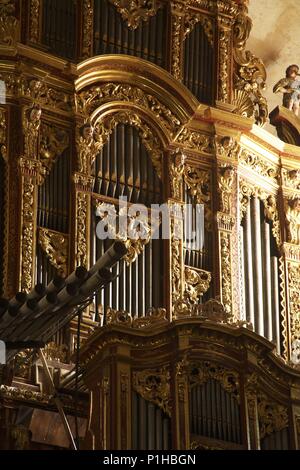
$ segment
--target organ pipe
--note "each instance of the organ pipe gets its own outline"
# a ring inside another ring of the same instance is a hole
[[[94,55],[111,54],[124,54],[136,56],[154,63],[164,68],[166,67],[166,44],[167,6],[163,5],[158,9],[157,13],[145,22],[141,21],[138,27],[134,30],[130,29],[117,10],[108,0],[94,0]]]
[[[265,335],[271,342],[273,338],[272,311],[272,296],[271,287],[272,283],[271,278],[271,267],[270,244],[270,224],[264,221],[262,225],[263,264],[264,262],[263,270],[263,277],[264,287],[263,291],[264,295],[264,307],[265,329]]]
[[[260,200],[257,198],[253,198],[251,201],[252,237],[253,243],[253,270],[254,292],[254,306],[255,324],[255,328],[258,333],[263,336],[264,334],[264,314],[263,291],[262,262],[261,230],[261,223]]]

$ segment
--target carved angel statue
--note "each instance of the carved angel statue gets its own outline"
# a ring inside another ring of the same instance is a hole
[[[95,129],[89,123],[85,123],[79,130],[79,136],[77,140],[77,144],[79,152],[79,156],[80,170],[83,173],[88,173],[89,169],[93,163],[95,158],[101,147],[101,142],[96,140]]]
[[[297,117],[299,115],[300,97],[300,81],[295,77],[299,76],[299,66],[295,64],[291,64],[286,70],[286,77],[278,81],[274,87],[273,90],[274,93],[283,93],[283,106],[294,112]]]
[[[300,244],[300,198],[295,198],[287,203],[286,208],[286,215],[288,234],[288,241],[291,243]]]

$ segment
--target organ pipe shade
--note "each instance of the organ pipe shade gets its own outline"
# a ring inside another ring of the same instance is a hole
[[[135,392],[132,392],[132,450],[166,450],[171,449],[171,421],[169,417],[163,413],[163,411],[156,405],[147,401]]]
[[[58,157],[51,170],[50,174],[46,176],[44,183],[39,187],[38,196],[38,226],[58,231],[64,233],[68,233],[69,227],[69,208],[70,186],[70,152],[68,148],[63,154]]]
[[[162,200],[162,186],[161,181],[153,167],[150,155],[145,148],[139,135],[139,131],[132,126],[119,124],[114,131],[96,159],[93,171],[95,178],[94,194],[98,202],[109,202],[114,204],[118,213],[118,197],[127,197],[127,203],[141,203],[148,207],[152,204],[160,204]],[[105,313],[108,308],[126,311],[134,316],[144,316],[151,307],[163,307],[163,242],[159,240],[152,240],[145,246],[143,251],[133,263],[128,266],[122,261],[116,265],[115,270],[116,279],[98,294],[94,306],[94,314],[96,318],[101,313]],[[95,204],[92,204],[91,211],[92,215],[91,226],[91,266],[107,250],[113,240],[101,240],[96,235],[96,228],[100,218],[96,216]],[[102,319],[105,323],[105,314]]]
[[[242,279],[245,303],[246,317],[247,321],[253,324],[254,331],[272,341],[276,344],[278,352],[280,354],[280,296],[278,262],[278,252],[275,239],[272,233],[272,223],[265,218],[263,203],[257,198],[251,198],[246,211],[242,224],[242,230],[243,236],[239,239],[242,244],[241,251],[243,255],[240,260],[243,264],[244,275]]]
[[[214,379],[210,379],[205,383],[191,387],[189,404],[190,408],[190,426],[191,434],[195,435],[204,436],[215,439],[242,444],[240,408],[238,402],[234,395],[224,390],[220,383]]]
[[[79,3],[72,0],[42,0],[42,44],[49,47],[50,52],[70,59],[74,59],[76,54],[76,4]]]
[[[290,449],[289,434],[289,430],[288,428],[284,428],[283,430],[277,431],[265,436],[261,441],[261,449],[264,450],[286,450]]]
[[[200,102],[208,104],[213,104],[214,98],[214,89],[215,65],[215,55],[213,46],[209,42],[203,27],[201,23],[197,23],[192,31],[187,36],[184,42],[184,84],[196,97]]]
[[[122,19],[121,14],[117,11],[116,7],[107,0],[94,0],[94,55],[107,54],[125,54],[139,57],[154,63],[164,68],[166,64],[167,28],[167,7],[164,5],[158,9],[157,13],[146,21],[141,21],[138,27],[134,30],[130,29],[126,21]]]

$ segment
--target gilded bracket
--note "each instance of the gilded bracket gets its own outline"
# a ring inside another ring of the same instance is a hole
[[[60,273],[65,277],[67,275],[68,267],[68,259],[69,239],[68,235],[40,227],[38,229],[38,241],[43,250],[46,254],[50,262],[57,270]]]
[[[160,369],[148,369],[140,371],[134,371],[132,375],[132,385],[134,390],[146,400],[156,405],[165,413],[171,417],[170,385],[170,373],[169,368],[166,366]]]

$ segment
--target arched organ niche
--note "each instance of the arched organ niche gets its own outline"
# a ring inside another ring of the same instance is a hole
[[[103,209],[107,203],[112,204],[116,209],[117,217],[119,212],[119,197],[127,198],[128,207],[133,203],[142,204],[148,208],[153,204],[159,204],[163,203],[162,184],[153,166],[151,158],[151,152],[146,150],[139,134],[139,130],[129,125],[119,124],[112,133],[96,159],[93,170],[95,182],[92,204],[91,237],[91,266],[107,249],[113,240],[108,238],[103,240],[96,235],[97,225],[101,220],[99,216],[99,207]],[[163,295],[163,239],[151,239],[144,246],[137,258],[131,264],[121,261],[117,266],[115,270],[116,279],[103,290],[98,293],[94,308],[95,318],[99,320],[98,314],[102,314],[102,320],[105,324],[107,309],[123,310],[134,316],[144,316],[150,308],[162,307],[164,302]]]
[[[203,270],[211,272],[212,268],[211,264],[212,242],[211,234],[208,230],[205,218],[205,204],[197,202],[196,196],[192,195],[190,190],[186,184],[184,184],[185,211],[184,228],[184,263],[186,267],[190,267],[199,272]],[[200,304],[211,297],[211,283],[209,289],[198,300]]]
[[[125,54],[139,57],[154,63],[164,68],[166,67],[167,24],[168,26],[167,13],[167,7],[166,3],[158,2],[159,7],[156,13],[145,21],[140,21],[136,24],[129,25],[127,20],[122,18],[121,14],[110,0],[95,0],[94,5],[94,55],[107,54]]]
[[[190,411],[190,431],[193,439],[199,439],[200,436],[238,444],[242,444],[241,418],[240,413],[240,407],[238,399],[234,394],[227,391],[223,388],[220,382],[213,378],[209,378],[205,383],[192,385],[190,391],[190,399],[189,403]]]
[[[55,160],[49,173],[46,175],[44,180],[38,188],[38,205],[37,218],[38,232],[37,236],[38,240],[37,246],[36,267],[36,281],[46,285],[52,280],[54,275],[59,271],[60,274],[66,274],[67,269],[66,260],[62,264],[62,260],[51,258],[51,252],[46,255],[46,245],[47,241],[51,242],[49,235],[56,238],[52,238],[53,242],[58,244],[55,248],[56,253],[62,254],[62,246],[68,238],[69,228],[70,200],[70,149],[66,148]],[[68,253],[63,253],[67,256]],[[58,238],[62,235],[62,238]]]
[[[166,450],[171,449],[171,418],[161,410],[157,405],[146,400],[135,392],[132,392],[132,450]]]
[[[273,233],[273,222],[268,219],[264,204],[258,197],[251,197],[247,205],[240,227],[240,267],[242,275],[242,297],[243,301],[241,306],[242,316],[253,325],[254,331],[275,343],[279,354],[281,350],[280,315],[279,261],[279,255],[275,239]]]
[[[76,2],[73,0],[42,0],[42,22],[41,43],[45,46],[53,53],[69,59],[75,59],[76,55],[76,27],[77,23]]]
[[[212,104],[214,100],[215,54],[213,43],[213,36],[208,36],[201,22],[198,22],[187,36],[184,42],[184,84],[196,97],[201,103]]]

